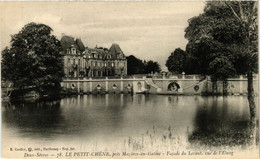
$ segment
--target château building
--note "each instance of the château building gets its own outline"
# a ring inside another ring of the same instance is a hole
[[[75,41],[73,37],[63,35],[60,42],[62,46],[64,57],[64,69],[65,77],[91,77],[114,76],[123,76],[127,75],[127,60],[123,52],[118,44],[112,44],[109,50],[105,48],[91,48],[85,47],[81,40],[77,38]]]

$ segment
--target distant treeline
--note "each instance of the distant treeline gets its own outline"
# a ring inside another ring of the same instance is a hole
[[[128,75],[139,74],[146,74],[158,72],[158,74],[161,70],[160,66],[157,62],[150,60],[149,61],[141,60],[132,55],[131,55],[127,57],[126,57],[128,61],[127,62],[127,73]]]

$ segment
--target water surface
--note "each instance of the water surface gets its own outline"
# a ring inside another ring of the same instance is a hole
[[[228,144],[223,140],[233,138],[236,140],[236,135],[241,135],[246,130],[250,115],[246,96],[230,96],[226,97],[218,96],[211,97],[195,96],[175,96],[143,95],[105,94],[107,95],[89,95],[68,97],[57,101],[27,102],[13,103],[3,103],[2,110],[2,136],[5,149],[13,145],[20,146],[28,145],[35,146],[56,146],[58,147],[66,145],[74,146],[79,150],[121,150],[125,149],[138,150],[146,149],[150,150],[155,149],[172,149],[183,148],[185,149],[195,147],[192,145],[217,146]],[[244,141],[234,143],[243,146]],[[222,134],[230,134],[226,136]]]

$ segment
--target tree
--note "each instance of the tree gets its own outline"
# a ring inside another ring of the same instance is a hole
[[[2,75],[4,80],[10,81],[14,84],[14,88],[21,89],[19,90],[25,89],[29,87],[33,87],[37,89],[41,93],[46,93],[47,90],[53,88],[57,91],[60,86],[60,82],[63,76],[63,66],[61,50],[61,46],[59,40],[53,35],[51,35],[52,29],[48,26],[44,24],[28,23],[30,24],[25,25],[20,32],[16,34],[11,36],[11,45],[10,49],[6,48],[6,49],[2,51]]]
[[[168,58],[166,62],[166,65],[169,71],[172,72],[176,73],[180,73],[184,72],[184,70],[186,59],[186,52],[183,50],[179,48],[178,48],[174,50]]]
[[[141,62],[143,61],[139,59],[132,55],[129,56],[125,58],[127,58],[127,69],[128,69],[127,71],[129,75],[138,74],[143,74],[144,72],[145,67],[143,62]]]
[[[253,78],[253,73],[257,72],[258,60],[258,36],[257,27],[258,29],[257,20],[257,1],[219,1],[217,2],[207,2],[204,13],[189,20],[189,26],[187,27],[185,36],[189,41],[186,48],[186,51],[194,56],[200,63],[199,67],[210,68],[203,71],[207,73],[214,75],[212,70],[219,70],[215,77],[220,78],[227,78],[227,71],[220,66],[228,67],[228,70],[234,70],[239,73],[246,74],[248,81],[248,97],[252,128],[256,126],[256,107],[254,99]],[[210,65],[212,67],[204,67]]]
[[[145,68],[145,72],[146,74],[158,72],[159,73],[161,71],[160,66],[158,63],[159,62],[155,62],[151,60],[147,61],[149,62],[144,62]]]

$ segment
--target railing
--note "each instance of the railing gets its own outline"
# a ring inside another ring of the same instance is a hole
[[[193,80],[199,80],[204,79],[204,76],[202,75],[173,75],[169,76],[155,75],[134,75],[130,76],[112,76],[94,77],[68,77],[63,79],[66,80],[74,80],[81,79],[79,80],[87,79],[91,79],[89,78],[96,79],[122,79],[140,79],[147,78],[147,76],[151,76],[154,79],[176,79]],[[247,78],[247,76],[245,75],[237,75],[227,79],[230,80],[241,80],[239,79],[246,80]],[[255,80],[259,79],[258,78],[258,75],[254,75],[253,78]],[[209,80],[210,80],[210,76],[206,76]]]

